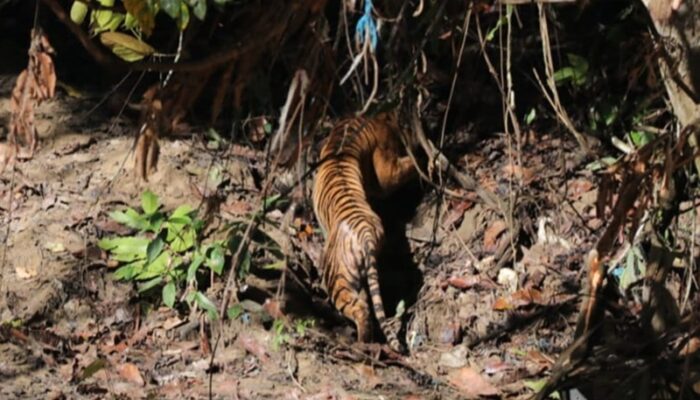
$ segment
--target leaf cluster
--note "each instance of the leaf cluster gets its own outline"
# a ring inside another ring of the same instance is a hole
[[[181,298],[190,306],[196,305],[207,311],[212,319],[216,317],[216,307],[199,289],[198,276],[203,266],[216,275],[222,275],[225,263],[225,253],[224,240],[202,245],[199,240],[205,223],[195,217],[196,211],[189,205],[181,205],[168,215],[162,211],[158,196],[147,190],[142,196],[141,203],[142,213],[130,207],[123,211],[114,211],[109,215],[113,220],[136,230],[136,235],[104,238],[98,242],[99,247],[109,252],[111,258],[123,264],[114,273],[115,279],[139,282],[139,292],[144,292],[161,286],[163,303],[169,307],[173,307],[177,304],[178,290],[183,283],[189,288]]]

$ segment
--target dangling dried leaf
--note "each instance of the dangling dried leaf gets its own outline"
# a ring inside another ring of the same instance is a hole
[[[40,28],[32,29],[32,37],[29,50],[29,60],[27,68],[20,73],[13,89],[10,104],[11,119],[8,137],[8,144],[0,160],[0,173],[9,164],[13,164],[19,151],[18,136],[29,149],[27,157],[31,157],[36,149],[38,136],[34,120],[34,110],[41,102],[54,96],[57,79],[55,73],[53,61],[50,54],[54,54],[54,50]]]
[[[158,138],[164,126],[163,105],[159,97],[159,85],[155,85],[144,93],[142,103],[142,129],[138,136],[135,152],[135,163],[134,167],[140,177],[146,181],[149,174],[156,170],[159,153],[159,147]]]

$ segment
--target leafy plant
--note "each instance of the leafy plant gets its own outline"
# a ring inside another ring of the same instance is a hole
[[[183,283],[187,284],[188,290],[183,300],[191,307],[195,305],[207,311],[211,319],[217,318],[216,306],[199,290],[197,275],[203,265],[215,274],[221,275],[224,269],[225,259],[224,240],[202,245],[197,241],[203,228],[203,222],[195,218],[196,211],[188,205],[182,205],[168,215],[162,212],[158,197],[148,190],[142,194],[141,205],[141,213],[132,208],[121,211],[114,211],[109,215],[112,219],[137,231],[136,235],[108,238],[104,238],[97,244],[103,249],[109,252],[112,258],[123,265],[114,272],[115,279],[139,282],[139,293],[161,286],[163,303],[169,307],[175,307],[178,297],[178,293]]]
[[[121,0],[125,13],[117,11],[123,9],[116,6],[116,0],[74,0],[70,10],[70,17],[73,22],[80,25],[88,18],[90,30],[93,36],[100,35],[101,42],[108,47],[119,57],[132,63],[155,53],[155,49],[142,40],[143,35],[150,36],[155,26],[155,18],[162,11],[175,22],[179,30],[184,31],[189,24],[191,13],[199,20],[204,20],[207,12],[207,0]],[[220,8],[234,0],[215,0],[214,4]],[[130,32],[130,34],[115,32],[119,29]]]
[[[273,349],[278,350],[281,345],[289,342],[292,338],[294,336],[302,337],[306,335],[307,330],[315,326],[315,320],[311,318],[307,319],[298,319],[294,321],[292,329],[287,325],[283,319],[275,319],[272,328],[274,335],[272,341]]]
[[[589,63],[585,58],[569,52],[566,56],[569,63],[569,66],[564,67],[556,71],[553,76],[554,80],[559,84],[570,81],[575,86],[582,86],[586,84],[589,68]]]

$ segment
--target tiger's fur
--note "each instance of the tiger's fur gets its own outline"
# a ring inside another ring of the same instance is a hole
[[[370,308],[370,301],[376,318],[390,346],[398,350],[399,344],[396,335],[388,329],[378,280],[377,253],[384,239],[384,232],[381,219],[370,207],[367,196],[381,199],[417,175],[411,159],[400,155],[399,125],[395,113],[384,113],[371,118],[356,117],[343,120],[335,126],[321,150],[321,164],[315,179],[313,191],[313,203],[316,216],[326,236],[320,267],[323,282],[334,305],[341,313],[356,324],[358,341],[367,342],[372,340],[372,324]]]

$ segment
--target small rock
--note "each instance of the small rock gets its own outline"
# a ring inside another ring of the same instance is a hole
[[[499,272],[497,279],[497,282],[501,285],[506,287],[509,292],[516,292],[518,285],[518,278],[517,274],[513,269],[507,268],[502,268]]]
[[[445,367],[454,369],[464,367],[467,363],[467,350],[465,346],[459,346],[450,352],[442,353],[439,360],[439,365]]]

